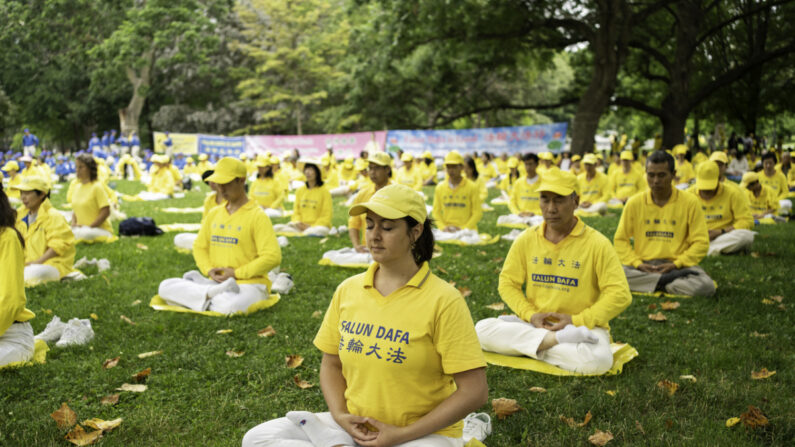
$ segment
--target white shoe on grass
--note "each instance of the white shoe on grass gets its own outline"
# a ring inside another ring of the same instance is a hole
[[[90,320],[73,318],[67,324],[60,339],[56,344],[56,346],[61,348],[69,346],[86,344],[92,340],[94,336],[94,332],[91,326]]]
[[[57,341],[61,338],[63,333],[67,326],[67,323],[62,322],[58,316],[54,316],[42,332],[35,336],[34,339],[39,340],[43,340],[48,343],[52,343]]]
[[[485,440],[487,436],[491,434],[492,430],[492,426],[490,416],[485,413],[470,413],[464,420],[463,435],[463,439],[465,443],[474,438],[481,442]]]

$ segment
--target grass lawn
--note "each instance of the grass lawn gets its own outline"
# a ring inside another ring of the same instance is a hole
[[[192,256],[175,252],[172,232],[158,237],[123,238],[111,245],[78,245],[77,256],[109,258],[112,268],[100,275],[94,267],[83,270],[90,278],[79,282],[43,285],[27,290],[28,307],[38,315],[31,323],[38,334],[55,314],[63,319],[99,317],[92,322],[97,337],[87,346],[63,349],[52,347],[45,365],[0,371],[0,446],[69,445],[49,415],[65,401],[78,414],[78,420],[124,418],[122,425],[102,438],[101,446],[236,446],[249,428],[294,409],[326,411],[317,381],[321,354],[310,344],[337,283],[361,270],[317,266],[323,251],[348,245],[347,237],[293,238],[283,252],[282,270],[292,274],[297,286],[274,307],[247,317],[221,318],[155,311],[147,305],[162,280],[195,268]],[[494,366],[488,368],[490,398],[515,398],[523,410],[499,421],[488,404],[481,409],[494,417],[493,434],[485,441],[488,446],[588,445],[588,437],[598,429],[613,433],[612,445],[794,445],[795,437],[795,325],[794,308],[795,237],[792,223],[759,227],[752,255],[709,258],[700,264],[720,284],[715,298],[682,299],[680,308],[666,312],[667,322],[652,322],[647,315],[658,311],[662,299],[635,295],[632,305],[610,324],[614,340],[631,343],[641,354],[625,366],[622,375],[590,378],[552,376]],[[497,291],[498,274],[510,240],[484,247],[444,246],[444,254],[430,263],[438,276],[473,290],[467,301],[475,321],[502,313],[485,307],[500,300]],[[152,216],[159,224],[200,221],[200,214],[166,214],[160,208],[201,206],[204,189],[177,200],[123,203],[122,208],[129,216]],[[123,392],[117,405],[102,405],[99,401],[124,383],[132,383],[131,375],[149,367],[152,371],[146,393]],[[770,419],[767,426],[750,430],[740,424],[728,429],[724,422],[748,410],[749,404],[759,408]],[[619,216],[585,219],[611,239]],[[509,231],[495,226],[497,215],[506,209],[485,213],[480,232],[503,234]],[[594,417],[585,427],[572,428],[560,420],[563,415],[581,422],[589,410]],[[116,181],[118,190],[131,195],[144,188],[136,183]],[[303,355],[304,364],[293,371],[285,366],[286,355]],[[751,380],[751,373],[764,367],[777,373],[765,380]],[[665,379],[678,383],[678,391],[671,396],[656,384]],[[346,209],[335,205],[334,225],[346,223]],[[316,386],[300,390],[292,380],[296,374]],[[274,337],[259,338],[257,331],[271,325],[277,331]],[[115,368],[103,369],[103,360],[121,357]],[[162,355],[141,359],[136,354],[162,349]],[[783,305],[762,303],[770,296],[783,296]],[[65,188],[52,198],[56,207],[64,203]],[[227,350],[245,351],[241,357],[229,358]],[[680,375],[695,375],[696,382],[680,379]],[[545,393],[531,392],[531,387],[545,387]]]

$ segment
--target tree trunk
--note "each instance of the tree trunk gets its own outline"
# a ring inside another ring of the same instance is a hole
[[[674,111],[668,112],[666,111],[660,119],[663,126],[663,131],[662,150],[671,149],[677,144],[683,143],[685,138],[685,129],[687,117],[687,112],[682,113],[681,111],[676,112]]]
[[[119,110],[120,128],[121,135],[128,135],[132,132],[139,133],[139,120],[151,82],[151,72],[154,61],[154,45],[141,56],[147,63],[139,70],[127,66],[126,71],[127,76],[133,87],[133,95],[127,107]]]

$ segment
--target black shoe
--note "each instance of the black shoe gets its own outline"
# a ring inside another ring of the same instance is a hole
[[[665,292],[666,286],[675,280],[684,277],[697,274],[698,273],[694,271],[689,269],[676,269],[666,273],[662,274],[657,283],[654,291],[660,291]]]

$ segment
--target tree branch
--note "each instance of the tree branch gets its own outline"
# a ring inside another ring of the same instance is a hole
[[[764,9],[783,4],[790,3],[794,0],[778,0],[767,3],[760,4],[740,14],[727,19],[708,30],[698,38],[694,46],[697,47],[711,36],[725,27],[738,20],[751,16]]]
[[[643,51],[652,57],[660,63],[664,67],[666,71],[671,72],[671,64],[665,56],[660,51],[641,41],[637,40],[631,40],[628,44],[630,48],[635,48]]]
[[[621,106],[633,108],[637,110],[642,111],[649,114],[657,117],[662,119],[663,113],[662,109],[650,106],[640,101],[631,98],[625,97],[614,97],[610,104]]]

